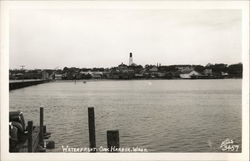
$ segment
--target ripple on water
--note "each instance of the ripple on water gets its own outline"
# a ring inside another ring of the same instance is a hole
[[[56,82],[39,85],[21,89],[10,92],[10,110],[20,110],[24,113],[26,120],[34,120],[35,125],[39,123],[39,107],[43,105],[45,113],[45,121],[48,131],[52,132],[51,140],[56,141],[56,147],[53,151],[62,152],[61,146],[64,145],[83,147],[88,147],[88,107],[95,107],[96,135],[97,145],[106,147],[106,130],[119,129],[121,146],[125,146],[129,147],[136,146],[147,148],[151,152],[216,152],[220,151],[219,147],[222,141],[228,137],[234,140],[237,144],[241,145],[241,80],[152,80],[149,85],[147,80],[140,80],[138,81],[98,81],[85,84],[81,82],[74,83],[70,82]]]

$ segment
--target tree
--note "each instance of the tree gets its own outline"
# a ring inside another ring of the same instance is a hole
[[[216,64],[211,66],[213,73],[217,73],[226,72],[228,71],[227,64],[224,64],[220,63],[222,64]]]
[[[69,69],[66,67],[64,67],[63,70],[64,74],[66,71],[67,73]]]
[[[202,73],[205,69],[205,67],[201,65],[196,65],[194,68],[194,70],[200,73]]]
[[[237,63],[239,64],[235,64],[229,65],[228,70],[229,75],[233,77],[237,77],[241,78],[242,77],[242,73],[243,69],[242,63]]]

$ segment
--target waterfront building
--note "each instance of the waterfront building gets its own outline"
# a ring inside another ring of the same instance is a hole
[[[92,72],[91,74],[92,78],[97,79],[101,79],[103,76],[103,72],[95,71],[97,72]]]
[[[193,71],[185,73],[181,73],[180,76],[180,78],[187,79],[193,78],[196,77],[201,76],[201,74],[193,70]]]
[[[93,73],[89,70],[90,71],[81,71],[80,74],[87,75],[89,74],[90,75]]]
[[[55,74],[55,80],[62,80],[62,76],[64,75],[60,74]]]
[[[143,73],[135,73],[135,78],[143,78],[144,77]]]
[[[229,74],[225,72],[221,72],[221,75],[224,77],[228,77]]]
[[[102,78],[104,74],[102,73],[104,72],[96,71],[92,71],[88,70],[90,71],[82,71],[80,72],[81,78],[86,79],[84,78],[88,78],[89,80],[89,78],[100,79]]]

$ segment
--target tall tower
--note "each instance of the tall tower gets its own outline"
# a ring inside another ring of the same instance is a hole
[[[129,60],[129,65],[130,67],[133,63],[133,60],[132,53],[130,51]]]

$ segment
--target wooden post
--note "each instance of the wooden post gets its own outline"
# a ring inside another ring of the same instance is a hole
[[[40,107],[40,127],[39,140],[39,144],[43,146],[44,142],[44,131],[43,133],[44,129],[43,123],[44,121],[44,111],[43,107]]]
[[[32,151],[33,147],[32,149],[33,144],[32,146],[33,142],[32,136],[33,126],[33,121],[28,121],[28,152],[32,152],[33,150]]]
[[[88,110],[88,118],[89,134],[89,142],[90,148],[96,148],[96,144],[95,131],[95,118],[94,111],[94,107],[89,107]],[[91,151],[93,152],[97,151],[95,150]]]
[[[109,150],[109,152],[120,152],[115,150],[117,148],[119,148],[119,131],[117,130],[110,130],[108,131],[107,132],[107,146]]]
[[[47,133],[46,126],[45,124],[43,127],[43,133],[46,134]]]

